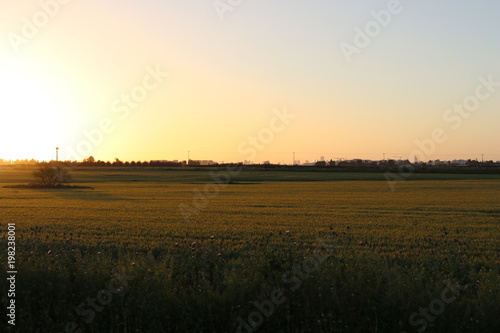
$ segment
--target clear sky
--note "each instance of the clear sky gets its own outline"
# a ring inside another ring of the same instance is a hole
[[[340,1],[268,0],[205,0],[58,0],[2,1],[0,13],[0,159],[26,158],[53,159],[56,146],[60,148],[60,157],[80,160],[89,156],[104,160],[186,159],[188,150],[192,159],[291,163],[295,151],[297,160],[352,158],[382,159],[384,152],[387,158],[435,159],[480,158],[500,160],[500,2],[496,0],[469,1],[463,0]]]

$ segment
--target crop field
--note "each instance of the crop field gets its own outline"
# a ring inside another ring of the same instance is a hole
[[[30,182],[33,169],[20,167],[4,167],[0,169],[0,191],[1,263],[7,264],[7,223],[15,223],[17,280],[16,285],[17,327],[11,328],[2,320],[2,332],[245,332],[500,332],[500,175],[415,174],[391,192],[382,173],[352,173],[245,170],[226,179],[224,169],[185,169],[81,168],[72,171],[74,184],[89,188],[35,189],[1,187]],[[2,305],[6,308],[7,269],[3,269],[0,278]]]

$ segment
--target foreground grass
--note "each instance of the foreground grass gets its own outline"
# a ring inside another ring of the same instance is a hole
[[[390,192],[383,181],[304,182],[296,181],[269,181],[261,175],[242,175],[239,181],[248,183],[227,185],[211,198],[206,206],[187,223],[179,212],[178,204],[192,205],[196,190],[203,190],[203,174],[182,173],[182,181],[171,182],[178,171],[137,172],[131,176],[125,172],[75,171],[75,178],[96,190],[0,189],[0,206],[4,231],[8,222],[16,222],[18,274],[17,292],[19,332],[63,332],[71,321],[83,332],[236,332],[241,321],[256,321],[254,331],[279,332],[495,332],[500,326],[499,261],[500,181],[493,179],[467,179],[444,181],[419,180],[400,184],[397,192]],[[420,315],[409,321],[412,314],[440,299],[448,279],[459,286],[459,295],[438,314]],[[0,288],[7,290],[5,271],[0,274]],[[10,180],[23,179],[23,173],[12,173]],[[0,261],[6,262],[5,252],[1,251]],[[103,303],[92,304],[93,299],[101,299]]]

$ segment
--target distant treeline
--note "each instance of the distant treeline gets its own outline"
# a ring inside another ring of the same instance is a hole
[[[274,164],[267,162],[260,164],[226,163],[220,163],[214,162],[210,164],[204,164],[197,160],[181,161],[156,160],[146,161],[122,161],[116,158],[114,162],[107,161],[95,160],[92,156],[82,161],[63,161],[57,162],[63,164],[68,167],[119,167],[142,168],[155,167],[182,168],[203,169],[216,167],[221,168],[238,165],[247,170],[273,170],[296,171],[351,172],[384,172],[386,171],[397,172],[402,168],[411,168],[412,172],[427,173],[475,173],[500,174],[500,162],[486,161],[482,162],[475,160],[469,160],[458,163],[450,161],[442,161],[438,160],[425,162],[418,162],[412,163],[407,160],[395,160],[367,161],[363,160],[339,161],[320,161],[306,165],[292,165]],[[14,162],[6,161],[0,159],[0,164],[11,165],[38,165],[42,163],[35,160],[19,160]],[[54,160],[49,163],[57,163]]]

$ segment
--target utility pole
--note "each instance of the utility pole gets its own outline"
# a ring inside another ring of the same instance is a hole
[[[188,151],[188,155],[187,164],[189,164],[190,156],[190,151]]]
[[[58,155],[59,147],[56,147],[56,163],[58,160]]]
[[[480,154],[482,155],[482,162],[484,165],[484,154]]]
[[[293,165],[295,165],[296,164],[295,153],[294,151],[293,153]]]

